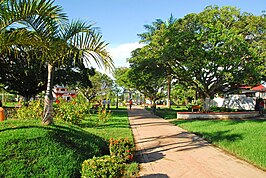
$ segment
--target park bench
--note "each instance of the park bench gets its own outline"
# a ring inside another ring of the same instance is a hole
[[[193,105],[195,106],[192,106],[192,112],[194,112],[194,110],[200,111],[201,107],[202,106],[197,105]]]

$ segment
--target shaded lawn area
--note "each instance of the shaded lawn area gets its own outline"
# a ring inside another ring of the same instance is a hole
[[[128,138],[133,140],[132,134],[128,122],[127,111],[123,111],[121,112],[113,113],[111,119],[107,122],[103,124],[96,124],[95,122],[83,121],[82,125],[78,126],[70,125],[72,124],[57,123],[51,126],[43,126],[39,120],[8,120],[0,123],[0,177],[80,177],[81,165],[84,160],[97,156],[109,154],[108,144],[109,138]]]
[[[80,177],[80,171],[82,162],[86,159],[96,156],[108,153],[107,144],[102,138],[84,131],[78,127],[65,124],[58,124],[51,126],[43,126],[40,121],[28,120],[24,121],[20,120],[10,120],[0,123],[0,160],[1,164],[0,169],[0,177]]]
[[[156,114],[166,119],[171,119],[172,123],[181,127],[189,131],[201,136],[208,141],[213,144],[259,167],[266,170],[266,120],[203,120],[172,120],[176,118],[176,110],[170,110],[169,112],[165,110],[163,111],[158,111]]]
[[[92,115],[88,117],[84,120],[80,126],[81,127],[86,131],[90,133],[94,134],[102,138],[107,141],[108,141],[112,138],[118,139],[119,138],[128,138],[132,141],[133,141],[133,137],[131,129],[129,123],[128,118],[128,114],[126,110],[120,110],[122,111],[112,112],[112,116],[108,122],[104,123],[100,123],[96,121],[97,114]]]
[[[177,112],[187,112],[188,110],[189,109],[185,106],[172,106],[172,108],[171,109],[165,108],[159,109],[158,107],[156,110],[156,115],[157,115],[165,119],[172,119],[177,117]],[[150,110],[150,108],[147,109]]]

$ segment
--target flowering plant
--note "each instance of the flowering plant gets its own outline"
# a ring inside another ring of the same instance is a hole
[[[116,156],[120,158],[124,161],[126,162],[130,162],[133,161],[134,146],[132,142],[127,138],[121,138],[116,140],[112,138],[110,141],[109,148],[111,157],[112,156]]]
[[[62,98],[59,98],[57,103],[58,104],[54,105],[54,118],[57,120],[59,120],[67,122],[74,124],[78,124],[80,123],[82,119],[84,119],[88,109],[89,108],[88,103],[84,102],[81,102],[77,99],[76,98],[70,102],[68,102]]]

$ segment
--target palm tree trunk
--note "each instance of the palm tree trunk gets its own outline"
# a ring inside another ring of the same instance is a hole
[[[117,92],[116,97],[116,109],[118,109],[118,97],[119,97]]]
[[[48,64],[48,78],[46,94],[45,93],[44,108],[43,123],[44,124],[49,125],[53,123],[53,118],[52,114],[53,110],[53,98],[52,94],[53,80],[53,66],[50,64]]]
[[[168,81],[168,86],[167,99],[167,106],[170,110],[171,106],[171,76],[169,75],[167,79],[168,80],[167,83]]]

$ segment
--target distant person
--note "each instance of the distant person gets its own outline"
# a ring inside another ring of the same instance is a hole
[[[111,103],[110,99],[108,99],[107,104],[107,108],[110,109],[110,103]]]
[[[263,116],[264,108],[264,102],[262,98],[261,101],[259,103],[259,113],[262,117]]]
[[[106,102],[107,104],[106,99],[103,99],[102,104],[103,108],[107,107],[106,106]]]
[[[133,102],[131,98],[129,102],[130,110],[131,110]]]

